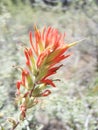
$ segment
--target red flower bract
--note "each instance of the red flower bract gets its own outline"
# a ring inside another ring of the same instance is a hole
[[[65,34],[60,33],[57,29],[50,27],[46,28],[46,27],[41,31],[38,30],[36,26],[34,29],[34,33],[33,35],[31,31],[29,34],[31,47],[27,48],[24,49],[24,54],[26,58],[26,67],[25,69],[20,67],[21,71],[21,80],[17,81],[17,90],[16,94],[17,100],[20,106],[21,113],[20,116],[20,120],[24,120],[25,116],[26,117],[26,110],[32,107],[38,103],[37,97],[47,96],[51,94],[51,91],[49,90],[49,86],[56,87],[56,86],[54,83],[55,80],[51,79],[50,76],[56,73],[58,69],[60,69],[63,65],[64,64],[60,64],[61,61],[69,57],[70,55],[71,54],[66,54],[65,56],[65,52],[72,46],[76,44],[76,42],[74,43],[69,44],[65,44],[64,40],[65,36]],[[58,64],[59,63],[59,66]]]
[[[39,68],[39,73],[40,73],[44,70],[42,70],[44,67],[45,73],[44,71],[45,75],[41,75],[43,76],[39,78],[41,78],[45,77],[46,75],[46,77],[51,75],[54,74],[54,71],[52,71],[52,67],[56,66],[59,62],[70,56],[70,54],[64,55],[65,51],[67,51],[68,48],[75,44],[76,43],[69,45],[71,44],[65,44],[64,40],[65,36],[65,34],[61,34],[58,30],[51,27],[46,28],[46,26],[42,31],[42,32],[37,29],[37,27],[35,27],[34,37],[32,39],[32,32],[30,32],[30,41],[33,53],[35,53],[36,59],[36,66],[38,70]],[[59,68],[60,67],[56,68],[59,69]],[[27,55],[26,57],[28,58]]]
[[[69,44],[65,44],[64,40],[65,36],[65,34],[60,33],[57,29],[50,27],[46,28],[45,26],[44,29],[41,31],[39,31],[35,25],[34,32],[34,34],[33,35],[31,31],[29,34],[30,38],[30,42],[31,46],[30,48],[26,48],[25,47],[24,52],[26,59],[26,66],[27,66],[29,70],[22,70],[22,80],[18,82],[17,83],[17,87],[19,91],[21,85],[28,89],[32,89],[34,88],[34,84],[42,84],[42,83],[47,86],[48,85],[55,87],[55,85],[51,79],[49,79],[49,75],[50,76],[54,74],[55,74],[58,69],[63,66],[62,64],[58,66],[58,62],[59,63],[63,60],[70,56],[70,54],[66,54],[65,56],[65,53],[68,49],[70,47],[76,44],[76,43]]]

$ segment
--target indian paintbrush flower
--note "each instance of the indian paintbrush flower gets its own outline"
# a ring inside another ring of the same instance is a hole
[[[60,62],[65,59],[69,57],[72,54],[66,54],[65,56],[65,52],[72,46],[76,44],[77,43],[65,44],[65,41],[64,43],[65,34],[60,33],[57,29],[50,27],[46,28],[45,26],[41,32],[36,26],[34,29],[34,33],[33,35],[31,31],[29,34],[31,47],[28,48],[26,47],[25,46],[24,53],[26,60],[26,70],[25,68],[21,68],[21,80],[19,81],[17,81],[17,85],[16,100],[20,107],[21,112],[20,115],[20,120],[24,120],[26,116],[26,113],[27,109],[31,108],[38,103],[38,97],[42,97],[50,95],[51,93],[49,86],[56,87],[55,83],[53,81],[50,77],[52,75],[56,74],[57,70],[61,68],[63,66]],[[58,64],[59,62],[59,66]]]

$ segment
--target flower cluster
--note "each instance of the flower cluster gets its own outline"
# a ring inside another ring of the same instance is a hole
[[[24,54],[26,58],[26,68],[21,68],[21,80],[19,81],[17,81],[17,87],[16,100],[20,107],[21,112],[20,116],[20,120],[24,120],[26,116],[26,110],[32,107],[38,103],[38,97],[42,97],[47,96],[52,93],[51,92],[49,88],[49,86],[56,87],[55,83],[53,81],[50,77],[51,75],[55,74],[58,69],[64,65],[61,64],[57,65],[63,60],[70,56],[70,54],[66,54],[65,56],[65,52],[72,46],[76,44],[77,43],[65,44],[65,41],[64,43],[65,34],[61,34],[57,29],[50,27],[46,28],[46,27],[41,31],[39,31],[37,27],[34,28],[34,32],[32,35],[32,32],[29,33],[30,41],[31,46],[28,48],[25,47],[24,52]]]

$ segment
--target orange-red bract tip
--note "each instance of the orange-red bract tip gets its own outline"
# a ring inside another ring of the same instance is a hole
[[[49,90],[45,90],[42,94],[42,96],[47,96],[51,94],[51,91]]]

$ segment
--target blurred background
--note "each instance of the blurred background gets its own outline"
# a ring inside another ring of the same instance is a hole
[[[58,78],[62,81],[56,82],[57,88],[51,89],[52,93],[49,97],[40,99],[40,103],[32,109],[28,111],[28,119],[15,130],[98,130],[98,0],[0,0],[0,124],[4,125],[7,130],[9,130],[10,125],[5,121],[7,117],[13,117],[17,118],[19,111],[15,103],[16,81],[20,78],[20,74],[12,65],[17,65],[24,66],[25,60],[23,52],[21,45],[25,45],[29,46],[29,38],[28,34],[30,30],[33,31],[33,27],[35,23],[41,30],[45,26],[52,26],[58,29],[63,33],[66,33],[65,43],[70,43],[78,40],[85,39],[76,46],[71,48],[70,51],[74,53],[72,56],[63,62],[64,65],[53,78]]]

